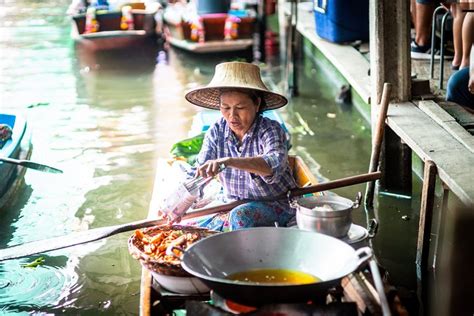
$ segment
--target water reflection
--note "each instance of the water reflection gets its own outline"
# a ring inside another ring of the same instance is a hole
[[[13,202],[9,204],[3,209],[1,211],[2,216],[0,222],[0,248],[7,247],[10,241],[15,233],[15,226],[11,224],[17,221],[20,215],[21,210],[25,205],[32,194],[32,190],[31,186],[22,183],[19,189],[18,199]]]
[[[153,71],[155,64],[158,62],[159,52],[163,51],[163,47],[155,42],[149,42],[148,45],[136,48],[105,51],[98,51],[92,52],[86,49],[81,49],[80,47],[76,47],[74,51],[78,66],[83,72],[96,71],[109,71],[120,74],[140,74]]]
[[[67,299],[74,292],[80,291],[82,285],[78,280],[78,276],[74,269],[77,263],[72,259],[65,256],[43,256],[46,264],[35,267],[23,267],[22,265],[26,264],[26,259],[9,261],[0,264],[0,292],[1,312],[26,312],[50,306],[57,308],[63,305],[71,304],[74,300],[71,301]]]

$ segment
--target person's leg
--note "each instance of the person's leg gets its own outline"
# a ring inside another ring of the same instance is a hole
[[[410,7],[411,17],[411,21],[414,28],[416,21],[416,0],[410,0]]]
[[[182,221],[181,224],[186,225],[200,227],[205,228],[216,231],[227,231],[229,226],[228,217],[228,213],[221,213],[223,214],[210,215],[195,219],[191,219]]]
[[[465,67],[456,72],[449,78],[447,86],[447,93],[446,97],[447,101],[455,102],[461,105],[469,107],[474,108],[474,94],[471,94],[468,89],[469,75],[469,68]]]
[[[462,36],[463,22],[465,15],[460,6],[454,3],[450,4],[450,10],[453,17],[453,35],[454,53],[454,57],[452,63],[453,69],[458,69],[461,64],[463,56],[463,43]]]
[[[258,202],[256,201],[243,204],[233,209],[229,214],[229,218],[230,230],[233,230],[250,227],[271,226],[276,222],[281,226],[285,226],[294,215],[289,213],[279,202]]]
[[[463,52],[461,64],[460,68],[469,67],[470,63],[470,54],[472,45],[474,42],[474,12],[467,12],[463,22],[462,29],[462,40]]]
[[[421,0],[417,0],[416,6],[415,37],[415,43],[421,47],[430,45],[431,41],[431,26],[433,13],[437,5],[431,1]]]

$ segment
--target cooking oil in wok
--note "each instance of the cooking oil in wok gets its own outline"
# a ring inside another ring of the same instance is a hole
[[[238,281],[260,284],[279,284],[296,285],[314,283],[319,282],[322,280],[310,274],[294,270],[282,269],[255,269],[236,273],[227,276],[227,279]]]

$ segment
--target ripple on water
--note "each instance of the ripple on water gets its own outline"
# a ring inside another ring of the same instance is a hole
[[[21,267],[27,260],[22,260],[8,261],[0,264],[0,311],[24,311],[53,306],[58,309],[65,304],[71,304],[71,300],[67,298],[71,292],[76,292],[82,288],[82,284],[78,283],[78,276],[74,270],[75,266],[72,262],[65,257],[46,257],[45,264],[34,268]],[[48,266],[48,261],[56,261],[52,264]]]

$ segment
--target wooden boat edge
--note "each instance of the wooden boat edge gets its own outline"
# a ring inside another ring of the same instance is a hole
[[[170,44],[174,46],[191,52],[200,53],[224,52],[237,51],[244,50],[250,48],[253,44],[253,39],[243,39],[215,41],[208,41],[203,43],[191,42],[186,40],[182,40],[171,37],[167,40],[169,40]]]
[[[0,197],[0,210],[4,209],[8,205],[15,202],[14,201],[15,196],[22,186],[24,182],[24,176],[27,170],[28,169],[20,166],[16,166],[16,175],[15,179],[11,184],[10,188]],[[18,159],[26,160],[30,159],[32,152],[33,147],[31,143],[31,131],[28,126],[27,121],[22,117],[22,121],[25,126],[23,132],[22,138],[19,145],[20,147],[20,151]]]

